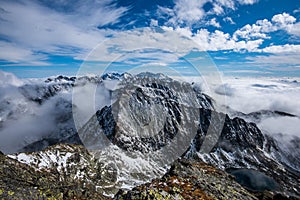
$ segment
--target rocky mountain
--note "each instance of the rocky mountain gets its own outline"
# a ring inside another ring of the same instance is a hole
[[[147,84],[143,84],[138,77],[133,80],[130,78],[128,82],[137,85],[128,101],[130,106],[126,108],[127,113],[127,117],[120,118],[113,110],[115,105],[105,107],[96,113],[100,128],[93,131],[84,131],[84,133],[92,133],[91,138],[98,138],[89,143],[91,140],[87,139],[87,143],[94,147],[98,145],[96,141],[101,141],[101,135],[105,134],[111,142],[124,150],[132,152],[146,152],[158,150],[166,145],[178,132],[175,131],[181,130],[180,134],[187,135],[188,133],[180,126],[185,123],[185,119],[179,123],[180,116],[182,116],[186,113],[191,113],[192,118],[198,114],[199,123],[197,128],[197,132],[190,146],[189,150],[181,156],[199,161],[208,163],[228,172],[235,174],[235,169],[245,169],[244,173],[249,173],[254,171],[258,174],[262,173],[267,178],[260,180],[261,184],[270,178],[276,187],[269,189],[289,195],[294,195],[299,196],[299,169],[293,166],[300,166],[297,164],[299,159],[288,154],[278,145],[278,142],[271,137],[262,133],[255,123],[247,122],[241,118],[236,117],[232,119],[227,114],[219,113],[213,109],[212,100],[202,93],[197,93],[194,105],[189,105],[193,111],[198,110],[197,112],[191,112],[185,106],[182,96],[192,96],[188,91],[196,91],[185,88],[183,91],[177,88],[176,92],[170,93],[170,85],[162,87],[157,84],[148,84],[152,82],[158,82],[154,77],[146,80]],[[150,137],[136,137],[135,131],[128,128],[135,127],[130,119],[130,114],[134,113],[135,118],[131,119],[136,122],[138,127],[145,126],[145,118],[150,117],[146,123],[147,125],[151,121],[153,116],[163,115],[162,111],[158,111],[149,109],[154,104],[162,104],[168,113],[166,120],[162,127],[161,131],[157,131],[156,135],[144,134]],[[203,142],[208,138],[214,146],[210,152],[203,152]],[[257,186],[249,189],[260,191],[266,188]],[[138,114],[138,119],[135,113],[135,108],[142,111],[147,110]],[[213,122],[213,134],[207,135]],[[218,124],[221,124],[224,118],[224,126],[218,129]],[[83,135],[83,142],[89,135]],[[127,93],[126,88],[122,88],[122,92]],[[88,127],[98,122],[94,120]],[[254,176],[252,176],[253,180],[250,181],[256,181]],[[167,101],[172,99],[172,104]],[[130,127],[125,127],[129,123]],[[211,120],[214,116],[214,122]],[[220,130],[220,134],[216,133]]]
[[[15,85],[4,86],[4,88],[0,87],[0,132],[9,138],[10,134],[13,138],[6,142],[0,143],[0,149],[6,153],[25,152],[38,151],[44,149],[50,145],[61,143],[82,144],[76,130],[72,114],[72,94],[73,88],[82,88],[88,84],[96,85],[107,90],[104,85],[106,81],[120,80],[125,74],[110,73],[102,76],[104,77],[95,76],[71,77],[61,76],[50,78],[46,80],[26,80],[23,84],[15,86]],[[21,128],[16,135],[16,126],[23,127],[31,123],[36,125],[29,127]]]
[[[119,81],[118,87],[111,91],[112,104],[104,106],[96,112],[78,132],[53,137],[49,135],[24,147],[22,151],[33,151],[47,149],[37,152],[12,154],[7,157],[2,155],[3,164],[15,168],[19,165],[26,169],[23,177],[32,176],[31,171],[37,171],[37,175],[53,177],[62,188],[64,184],[71,183],[79,188],[72,197],[88,198],[88,195],[113,196],[118,192],[115,199],[149,199],[154,198],[187,199],[196,196],[200,199],[226,199],[230,198],[245,199],[266,199],[295,198],[300,195],[299,179],[300,175],[299,149],[296,144],[299,138],[295,137],[289,145],[283,144],[267,134],[262,133],[255,123],[246,121],[240,117],[230,118],[227,114],[219,112],[214,108],[214,101],[191,84],[174,80],[161,74],[142,73],[136,76],[128,75],[109,74],[99,78],[81,79],[99,84],[106,80],[115,80]],[[36,94],[44,100],[35,102],[43,106],[52,95],[57,95],[68,89],[63,86],[61,91],[42,89]],[[75,78],[61,77],[46,80],[48,84],[68,84],[70,88],[78,86]],[[8,191],[19,193],[17,187],[13,187],[12,181],[2,181],[2,186],[7,192],[1,194],[8,196]],[[43,191],[52,190],[50,186],[43,187],[43,182],[36,185],[29,185],[29,190],[36,194],[39,190]],[[2,167],[2,174],[9,180],[15,176]],[[53,195],[66,195],[64,188],[54,189]],[[69,110],[59,119],[66,119],[68,125],[73,116],[68,115]],[[60,143],[70,143],[82,144],[86,147],[64,144],[54,145]],[[271,113],[265,110],[260,116]],[[45,172],[56,171],[51,176]],[[26,97],[34,101],[40,98]],[[297,152],[291,155],[290,148]],[[65,103],[63,107],[67,109],[69,104]]]
[[[139,185],[130,190],[126,190],[122,189],[118,191],[118,186],[115,184],[117,179],[117,173],[114,167],[95,158],[83,146],[69,145],[55,145],[37,153],[22,153],[6,156],[0,153],[0,171],[1,177],[0,184],[0,197],[8,199],[113,199],[200,199],[276,199],[280,200],[289,199],[298,199],[295,197],[289,197],[280,193],[265,191],[249,191],[236,182],[236,178],[229,174],[208,164],[188,159],[180,159],[175,161],[167,172],[162,177],[151,180],[151,182]],[[114,191],[114,197],[107,194],[108,191]]]
[[[96,185],[100,185],[104,187],[109,184],[109,180],[113,179],[114,172],[110,170],[110,167],[104,163],[101,163],[94,159],[82,146],[66,145],[58,145],[49,147],[43,151],[35,153],[23,153],[6,156],[0,153],[0,177],[0,197],[4,199],[108,199],[103,195],[103,191],[98,191]]]
[[[175,162],[167,173],[161,178],[155,179],[148,183],[136,187],[130,191],[126,192],[121,190],[116,194],[115,199],[191,199],[238,199],[253,200],[257,198],[235,182],[234,178],[226,173],[211,166],[204,163],[195,162],[183,159],[175,161]]]
[[[279,187],[272,189],[286,193],[299,196],[299,170],[294,168],[293,162],[298,162],[298,157],[287,159],[289,155],[280,148],[276,140],[267,135],[262,134],[261,132],[254,123],[249,123],[240,118],[231,119],[226,115],[224,126],[221,134],[216,145],[214,147],[209,153],[202,153],[196,150],[201,142],[201,138],[195,140],[193,146],[195,148],[188,151],[185,157],[192,157],[200,161],[208,163],[217,167],[220,169],[226,170],[234,173],[235,169],[245,169],[245,173],[250,173],[251,170],[256,170],[258,174],[260,171],[265,175],[272,177]],[[251,176],[249,180],[256,181],[255,176]],[[263,184],[264,180],[257,180],[258,184]],[[253,189],[256,190],[262,190],[258,187]],[[296,148],[295,151],[299,151]]]

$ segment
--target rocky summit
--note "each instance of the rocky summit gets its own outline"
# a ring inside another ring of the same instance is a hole
[[[38,106],[46,105],[52,99],[56,100],[54,118],[59,126],[42,137],[28,142],[15,153],[0,154],[0,196],[4,199],[195,199],[299,199],[300,191],[299,149],[296,142],[299,138],[293,138],[293,143],[285,146],[275,138],[261,131],[254,122],[250,122],[251,115],[246,116],[247,122],[242,115],[232,117],[216,109],[214,100],[192,84],[176,81],[161,74],[142,73],[136,76],[128,74],[108,74],[102,77],[69,78],[62,76],[50,78],[41,86],[27,84],[19,89],[30,105],[33,103]],[[81,87],[89,83],[103,85],[110,81],[118,81],[118,87],[110,88],[108,93],[113,100],[110,105],[102,106],[77,132],[74,125],[70,99],[55,98],[67,93],[75,87]],[[28,109],[16,109],[20,113],[7,115],[8,121],[12,115],[16,119]],[[263,116],[272,112],[264,111]],[[292,152],[286,147],[293,147]],[[2,101],[3,109],[7,108]]]

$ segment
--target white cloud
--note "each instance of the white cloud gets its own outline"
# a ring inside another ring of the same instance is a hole
[[[158,32],[157,29],[147,28],[123,31],[117,31],[113,32],[112,37],[99,45],[93,51],[86,59],[90,61],[104,61],[106,62],[117,61],[126,63],[137,64],[137,62],[142,62],[139,64],[146,64],[143,62],[164,63],[168,63],[177,62],[179,56],[183,56],[193,49],[200,49],[200,46],[195,43],[190,37],[191,33],[189,29],[179,28],[175,30],[170,27],[162,27]]]
[[[215,89],[214,93],[215,92],[216,94],[230,96],[234,95],[235,89],[233,88],[228,84],[223,84],[219,86]]]
[[[216,21],[216,18],[212,18],[211,20],[207,22],[207,25],[210,25],[218,28],[222,28],[221,27],[220,23]]]
[[[296,18],[286,13],[281,13],[283,14],[278,14],[273,16],[272,18],[272,22],[273,22],[280,28],[284,29],[288,29],[290,25],[292,25],[295,21],[296,23]]]
[[[0,86],[3,87],[9,85],[17,86],[21,86],[23,83],[23,81],[17,78],[14,74],[5,72],[0,70]]]
[[[224,10],[222,6],[218,4],[214,3],[216,4],[213,4],[213,13],[217,14],[215,15],[220,15],[224,13]]]
[[[300,45],[286,44],[284,45],[274,45],[267,47],[261,50],[264,52],[271,53],[300,53]]]
[[[150,23],[150,27],[154,27],[153,26],[155,27],[158,26],[158,21],[153,19],[151,19]]]
[[[256,3],[260,1],[258,0],[212,0],[208,2],[211,2],[213,4],[213,8],[212,11],[214,12],[208,12],[211,13],[218,15],[224,14],[224,8],[227,9],[236,10],[239,5],[251,5]]]
[[[87,60],[111,62],[116,59],[120,61],[128,63],[130,61],[131,64],[138,64],[133,62],[134,59],[145,65],[144,61],[156,63],[170,63],[178,61],[178,56],[184,56],[192,50],[207,51],[229,50],[238,51],[258,51],[258,47],[262,44],[263,40],[262,39],[243,41],[236,41],[227,33],[217,30],[213,32],[210,32],[206,29],[201,29],[194,33],[193,34],[189,28],[176,28],[164,26],[160,29],[156,28],[145,28],[132,30],[112,32],[111,38],[98,45],[94,50],[92,54],[90,54]]]
[[[250,5],[254,4],[258,2],[258,0],[238,0],[238,2],[242,5]]]
[[[205,13],[203,6],[208,2],[212,3],[215,14],[221,14],[226,9],[236,9],[237,1],[225,0],[212,1],[208,0],[176,0],[174,9],[159,7],[159,12],[169,17],[168,26],[158,27],[158,20],[152,19],[150,23],[150,27],[137,30],[117,31],[104,29],[100,30],[96,27],[116,23],[120,17],[129,9],[122,7],[117,8],[112,0],[101,1],[101,2],[90,0],[88,4],[76,0],[74,5],[66,1],[59,1],[50,6],[32,1],[16,2],[5,2],[0,5],[6,12],[1,13],[0,25],[7,28],[0,29],[0,34],[13,42],[0,42],[1,55],[0,59],[13,62],[17,65],[23,62],[32,65],[47,65],[45,52],[54,55],[65,55],[72,56],[76,59],[84,59],[89,52],[97,45],[98,57],[89,56],[89,59],[100,61],[110,61],[127,53],[133,56],[142,56],[134,50],[147,48],[164,49],[181,54],[195,48],[214,51],[223,50],[258,52],[258,51],[273,52],[280,50],[286,52],[292,47],[271,47],[259,50],[260,45],[264,42],[262,40],[270,37],[266,34],[282,28],[292,34],[300,34],[300,29],[293,16],[284,13],[273,16],[272,20],[259,20],[253,25],[247,25],[238,30],[232,35],[218,30],[210,32],[206,29],[199,29],[196,33],[192,33],[190,26],[199,23],[210,25],[220,28],[220,23],[213,17],[207,22],[202,21],[212,12]],[[171,56],[166,56],[166,58],[152,63],[169,63]],[[234,23],[230,17],[226,17],[222,20]],[[250,4],[257,1],[245,1],[239,4]],[[107,40],[106,35],[112,36]],[[191,40],[183,39],[185,36]],[[129,57],[123,56],[124,60]]]
[[[164,25],[176,27],[179,26],[181,27],[186,26],[190,27],[195,24],[204,24],[206,23],[204,19],[209,15],[221,15],[225,13],[224,9],[235,10],[238,5],[253,4],[259,1],[257,0],[202,0],[175,0],[175,4],[173,8],[163,7],[160,6],[158,10],[160,17],[168,17],[168,22]],[[203,7],[209,2],[212,6],[211,10],[206,12]]]
[[[223,21],[228,22],[231,24],[235,24],[235,23],[231,17],[227,17],[223,18]]]
[[[286,112],[300,116],[300,89],[299,78],[292,79],[284,78],[276,79],[278,78],[251,78],[241,77],[237,78],[231,77],[223,77],[223,84],[228,88],[229,88],[233,95],[227,96],[226,104],[234,110],[243,112],[248,113],[257,111],[262,110],[276,110]],[[256,87],[256,85],[261,85],[264,87]]]
[[[273,16],[270,22],[268,19],[258,20],[255,24],[249,25],[251,24],[248,24],[236,31],[233,35],[234,39],[242,38],[246,39],[257,38],[264,38],[262,39],[271,38],[267,34],[271,32],[274,32],[279,30],[283,30],[289,33],[290,34],[296,35],[300,35],[300,30],[299,32],[300,24],[300,23],[296,23],[296,18],[286,13],[281,13],[283,14],[278,14]]]
[[[70,129],[75,129],[74,123],[72,117],[72,103],[74,106],[74,111],[78,108],[83,108],[81,114],[86,117],[82,120],[88,120],[95,112],[94,110],[90,111],[86,103],[86,94],[90,88],[94,88],[96,86],[91,83],[76,86],[77,91],[82,93],[78,102],[72,102],[72,90],[64,90],[56,94],[55,96],[45,99],[41,105],[28,99],[27,96],[38,97],[44,92],[43,87],[47,85],[43,80],[20,80],[10,73],[0,71],[0,124],[0,151],[7,153],[14,153],[26,145],[44,138],[66,137],[69,133]],[[95,108],[97,110],[111,103],[110,90],[115,89],[116,83],[115,79],[111,81],[107,80],[97,86],[94,94]],[[19,89],[21,85],[24,89]]]
[[[288,32],[291,34],[299,37],[300,35],[300,22],[296,23],[289,27]]]
[[[241,77],[237,78],[229,77],[223,77],[224,84],[216,88],[215,93],[221,95],[226,95],[226,105],[235,110],[247,113],[255,112],[260,110],[281,111],[293,114],[300,116],[300,89],[299,78],[295,80],[296,79],[279,78],[281,79],[262,77],[264,78],[249,78]],[[299,136],[300,122],[300,117],[277,117],[267,116],[262,119],[262,121],[256,125],[265,133],[272,134],[276,134],[280,133],[286,135],[290,135]],[[235,114],[231,113],[232,117],[236,116]],[[257,87],[258,85],[262,87]]]
[[[274,22],[278,30],[284,30],[288,32],[288,33],[293,35],[300,36],[300,22],[296,23],[296,18],[286,13],[281,13],[283,14],[279,14],[274,16],[273,15],[272,22]]]
[[[258,125],[260,129],[267,131],[267,133],[272,134],[276,134],[280,133],[282,134],[298,136],[299,137],[300,124],[300,120],[299,118],[291,117],[272,117],[262,120]]]
[[[205,14],[203,7],[208,1],[209,0],[175,0],[175,5],[173,9],[160,8],[160,11],[164,13],[164,14],[168,14],[171,17],[168,23],[176,26],[180,25],[185,24],[189,26],[200,21],[204,16]]]
[[[49,65],[47,64],[49,63],[42,61],[46,59],[46,57],[42,55],[38,54],[35,54],[32,50],[21,47],[13,43],[6,42],[4,41],[0,41],[0,49],[2,49],[0,56],[0,60],[2,60],[9,61],[15,63],[19,63],[21,62],[26,65],[27,64],[32,66],[33,65],[38,64],[36,63],[37,61],[35,60],[39,60],[39,65]]]
[[[216,30],[215,32],[211,33],[209,32],[205,29],[200,29],[195,35],[193,38],[203,49],[208,50],[214,51],[221,50],[231,50],[238,51],[243,50],[252,51],[256,51],[258,47],[262,44],[263,40],[262,39],[246,41],[237,41],[232,38],[228,33],[225,33],[221,31]]]
[[[216,0],[213,2],[223,7],[233,9],[234,11],[235,7],[235,2],[232,0]]]
[[[234,32],[233,37],[236,40],[240,39],[238,38],[248,39],[257,38],[261,38],[266,39],[264,38],[269,38],[266,34],[265,32],[269,32],[269,29],[272,28],[267,20],[261,20],[254,24],[250,25],[248,24],[243,27],[240,29]]]
[[[11,46],[17,46],[19,54],[16,56],[20,58],[29,56],[34,57],[37,52],[44,52],[56,55],[69,55],[73,56],[79,54],[87,52],[104,39],[105,31],[99,31],[96,27],[108,24],[115,23],[122,14],[126,12],[126,8],[116,8],[110,3],[113,1],[104,1],[95,7],[96,1],[89,1],[89,3],[84,4],[77,1],[67,4],[69,5],[74,4],[73,11],[65,13],[57,11],[54,7],[48,7],[43,4],[32,1],[7,1],[1,3],[1,8],[5,11],[1,13],[0,27],[6,27],[0,29],[0,34],[8,40],[13,42]],[[5,56],[8,60],[12,54],[16,54],[13,48],[1,49],[2,52],[8,51]],[[11,59],[8,61],[17,61],[15,60]]]
[[[283,71],[285,67],[286,69],[286,70],[291,66],[300,65],[299,53],[277,53],[279,54],[266,55],[262,55],[250,57],[245,58],[250,61],[251,64],[263,66],[273,67],[277,67],[284,66]]]

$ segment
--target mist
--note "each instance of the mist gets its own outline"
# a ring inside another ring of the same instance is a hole
[[[50,137],[59,137],[68,130],[72,129],[76,132],[72,111],[79,112],[82,124],[88,121],[95,112],[103,107],[112,103],[111,94],[116,88],[118,80],[105,80],[96,85],[96,83],[86,83],[75,86],[80,94],[79,98],[77,102],[72,102],[73,91],[72,87],[62,89],[52,96],[45,99],[40,103],[28,98],[28,96],[39,96],[41,92],[45,92],[43,88],[60,83],[45,83],[44,80],[20,80],[12,74],[0,71],[0,151],[7,153],[12,153],[29,144],[42,138]],[[300,116],[300,85],[299,80],[286,78],[246,78],[224,77],[223,82],[212,86],[213,90],[215,96],[226,97],[225,106],[229,107],[228,113],[234,118],[234,111],[248,113],[263,110],[281,111]],[[294,136],[299,136],[300,125],[300,117],[280,117],[268,116],[260,121],[257,125],[264,133],[272,135],[280,134]],[[92,101],[87,101],[86,96],[95,86],[96,88]],[[200,90],[204,90],[203,83],[194,82]],[[20,89],[26,85],[26,91],[31,94],[27,95]],[[42,88],[36,92],[35,88]]]
[[[0,88],[0,151],[7,154],[16,152],[27,145],[44,138],[50,138],[66,137],[73,132],[76,132],[76,128],[73,119],[72,108],[78,108],[85,121],[89,120],[92,115],[95,114],[94,110],[86,110],[86,104],[95,104],[95,111],[111,103],[110,94],[110,90],[114,89],[117,81],[104,81],[97,85],[94,102],[87,102],[85,98],[85,93],[89,92],[92,83],[83,84],[78,86],[81,93],[80,105],[72,105],[72,87],[63,88],[53,96],[44,99],[40,102],[32,100],[41,97],[43,92],[47,92],[46,88],[52,84],[57,85],[60,83],[45,83],[44,80],[20,80],[12,74],[0,71],[0,77],[2,77]],[[21,89],[25,86],[26,90]]]
[[[224,77],[222,85],[217,85],[215,91],[216,95],[226,95],[226,100],[225,107],[229,107],[228,111],[231,117],[235,117],[234,111],[237,111],[245,113],[249,113],[263,110],[280,111],[300,116],[300,85],[299,80],[288,78],[255,78],[241,77],[237,78],[229,77]],[[273,135],[279,133],[287,135],[299,136],[300,125],[300,118],[298,117],[276,116],[278,117],[271,116],[267,116],[256,125],[265,133]],[[225,93],[219,92],[223,86]]]

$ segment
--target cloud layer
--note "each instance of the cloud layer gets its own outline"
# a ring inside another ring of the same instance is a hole
[[[248,113],[264,110],[277,111],[281,111],[300,116],[300,79],[278,78],[227,78],[223,78],[224,84],[216,87],[215,93],[219,95],[226,95],[226,106],[229,106],[232,110]],[[274,117],[270,116],[262,120],[258,125],[263,130],[270,134],[275,134],[280,133],[290,135],[300,136],[299,127],[300,121],[300,117]],[[226,93],[219,93],[220,87],[225,89]]]
[[[46,138],[65,138],[70,136],[76,132],[72,114],[72,91],[71,87],[63,87],[65,85],[51,82],[46,84],[43,79],[33,80],[21,80],[17,78],[12,74],[4,72],[0,70],[0,151],[7,153],[13,153],[19,150],[25,146],[39,140]],[[105,82],[98,86],[95,96],[96,106],[96,110],[100,109],[104,106],[110,103],[109,90],[115,85],[111,82]],[[48,92],[48,87],[61,88],[61,90],[56,93],[52,91],[53,96],[48,97],[43,97],[43,93]],[[96,111],[91,112],[88,110],[82,110],[83,115],[86,115],[84,120],[88,120]],[[84,99],[80,102],[84,105],[75,105],[75,111],[77,107],[83,108],[86,103],[86,99]],[[80,86],[82,94],[88,90],[88,85],[84,86],[86,87]],[[42,104],[32,100],[32,98],[42,98]]]

